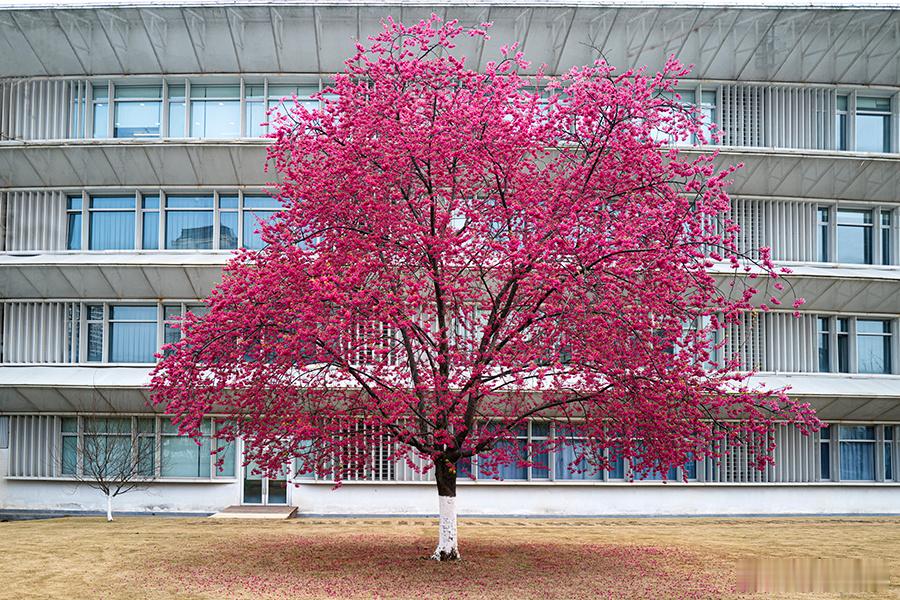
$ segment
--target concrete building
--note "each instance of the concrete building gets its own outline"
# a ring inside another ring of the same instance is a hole
[[[779,310],[757,317],[748,340],[736,337],[725,351],[740,351],[760,384],[792,386],[792,395],[811,401],[830,427],[808,438],[786,427],[776,427],[776,465],[761,472],[751,469],[739,446],[720,464],[702,462],[686,466],[689,482],[627,481],[629,464],[599,477],[568,474],[564,452],[548,457],[549,472],[508,467],[503,481],[480,479],[460,483],[459,511],[464,514],[696,514],[899,513],[900,505],[900,10],[879,8],[667,7],[585,2],[382,2],[376,1],[148,5],[137,2],[0,8],[0,509],[99,510],[103,497],[73,479],[84,466],[78,455],[87,438],[154,448],[144,471],[155,480],[116,501],[119,510],[205,512],[240,503],[291,503],[303,513],[434,513],[434,485],[403,465],[377,461],[368,472],[334,492],[329,481],[303,480],[298,486],[245,474],[239,445],[229,450],[224,471],[217,471],[207,453],[216,435],[211,421],[205,447],[175,436],[167,420],[147,406],[148,373],[157,347],[179,333],[168,324],[210,292],[232,248],[256,245],[255,223],[277,209],[265,195],[263,114],[284,95],[306,97],[319,90],[352,50],[351,42],[377,30],[384,15],[410,22],[434,12],[470,25],[492,20],[491,40],[465,39],[457,50],[479,65],[496,55],[500,45],[519,39],[529,59],[555,73],[593,60],[599,48],[613,65],[659,68],[669,53],[696,67],[680,92],[699,103],[724,134],[718,161],[746,165],[734,175],[733,208],[745,250],[769,244],[778,263],[792,267],[794,292],[808,300],[799,319]],[[522,439],[551,434],[543,424],[532,423]]]

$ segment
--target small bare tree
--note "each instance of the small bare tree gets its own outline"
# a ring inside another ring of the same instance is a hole
[[[62,460],[63,472],[68,474],[79,482],[99,491],[106,496],[107,521],[113,521],[112,505],[113,498],[142,487],[155,478],[155,463],[157,439],[152,427],[141,427],[148,419],[113,414],[84,416],[80,420],[75,452],[68,453],[64,451]]]

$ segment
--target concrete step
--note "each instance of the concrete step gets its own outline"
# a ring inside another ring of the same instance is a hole
[[[217,513],[211,515],[211,518],[229,518],[252,519],[286,519],[291,518],[297,511],[297,506],[262,506],[240,505],[234,505],[228,507]]]

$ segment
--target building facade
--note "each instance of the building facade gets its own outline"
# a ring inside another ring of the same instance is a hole
[[[83,453],[88,446],[130,447],[146,484],[116,501],[119,510],[210,513],[232,504],[293,504],[307,514],[429,514],[436,506],[431,478],[387,459],[388,448],[377,448],[370,468],[335,491],[331,480],[293,479],[289,464],[282,479],[262,479],[243,466],[241,443],[226,448],[221,470],[208,453],[217,446],[215,418],[208,419],[201,446],[176,434],[168,419],[148,406],[148,375],[158,347],[180,335],[171,322],[200,305],[234,248],[259,246],[256,224],[279,209],[265,193],[265,112],[293,93],[309,102],[353,50],[352,42],[376,31],[386,15],[409,22],[435,13],[471,25],[492,21],[491,40],[464,39],[456,51],[480,65],[496,55],[501,45],[518,39],[530,60],[554,73],[595,60],[600,49],[612,65],[659,68],[670,53],[696,67],[679,88],[683,99],[697,103],[722,132],[718,162],[745,165],[734,175],[732,216],[741,226],[741,250],[770,246],[777,262],[794,270],[791,293],[807,299],[799,319],[782,310],[746,316],[748,336],[726,331],[726,352],[739,352],[759,385],[791,386],[791,394],[812,403],[828,427],[808,438],[787,426],[775,427],[775,465],[761,472],[749,467],[746,452],[736,445],[722,462],[697,461],[672,474],[677,481],[632,480],[627,460],[611,472],[595,475],[569,471],[570,446],[545,457],[547,469],[505,467],[502,480],[479,477],[476,460],[472,479],[460,482],[459,509],[462,514],[747,514],[900,513],[900,77],[900,10],[606,5],[595,3],[405,3],[353,1],[176,5],[0,8],[0,510],[97,510],[106,505],[101,495],[77,481],[87,469]],[[551,426],[534,421],[521,431],[520,442],[553,435]]]

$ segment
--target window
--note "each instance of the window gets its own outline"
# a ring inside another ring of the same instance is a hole
[[[135,196],[131,196],[91,197],[89,203],[89,250],[106,250],[135,249]]]
[[[234,138],[240,136],[240,85],[212,85],[210,86],[191,86],[191,137],[212,138]]]
[[[115,476],[116,472],[137,474],[146,477],[234,477],[236,464],[235,445],[215,438],[213,428],[219,426],[219,422],[209,418],[203,420],[201,430],[203,436],[199,447],[193,438],[178,436],[176,427],[165,416],[161,420],[161,427],[156,417],[140,416],[111,416],[93,415],[81,417],[61,417],[59,473],[63,475],[90,475],[93,468],[108,476]],[[220,450],[210,455],[210,448]],[[223,461],[221,467],[215,466],[219,460]]]
[[[61,453],[59,465],[61,475],[77,475],[110,478],[140,476],[151,477],[155,475],[155,417],[88,416],[84,417],[65,417],[61,419]]]
[[[161,86],[115,86],[115,101],[114,138],[136,138],[159,137],[161,121]]]
[[[64,475],[74,475],[79,472],[78,461],[78,440],[79,436],[78,427],[78,418],[74,417],[66,417],[61,420],[61,473]]]
[[[817,323],[818,371],[823,372],[888,374],[893,372],[892,359],[892,325],[890,320],[849,317],[827,317],[819,316]],[[855,360],[851,365],[851,332],[855,338]],[[836,347],[836,354],[831,350]]]
[[[86,323],[88,335],[87,362],[135,363],[151,363],[155,361],[154,355],[157,349],[157,305],[114,305],[92,304],[86,307]],[[108,344],[104,343],[108,334]]]
[[[554,474],[556,480],[595,480],[602,481],[604,477],[603,471],[597,471],[590,458],[585,456],[588,452],[584,438],[565,436],[562,442],[555,451],[555,465]],[[621,473],[615,473],[620,478],[624,477],[624,468]]]
[[[886,424],[883,429],[884,459],[884,480],[889,481],[893,480],[893,450],[894,446],[893,442],[894,438],[894,427]]]
[[[66,209],[67,221],[67,250],[82,250],[82,195],[76,196],[68,196]]]
[[[849,341],[849,319],[845,318],[837,318],[837,372],[845,373],[850,372]]]
[[[245,196],[243,208],[243,247],[250,249],[261,249],[264,244],[261,236],[258,231],[260,225],[260,221],[267,221],[271,219],[281,207],[281,203],[276,199],[268,196]]]
[[[704,118],[701,130],[707,144],[712,142],[712,133],[716,130],[717,116],[717,91],[702,91],[701,96],[701,113]]]
[[[109,362],[120,363],[151,363],[155,361],[154,355],[157,348],[156,332],[157,310],[156,305],[114,305],[109,307]]]
[[[857,338],[858,372],[887,374],[892,372],[891,365],[891,321],[882,320],[858,319],[856,322]]]
[[[875,480],[875,461],[876,439],[874,426],[854,425],[855,426],[839,425],[840,467],[841,479],[851,481],[855,480],[866,481]]]
[[[165,417],[162,421],[160,451],[160,477],[208,477],[213,476],[234,477],[235,469],[235,448],[233,443],[228,444],[215,438],[214,427],[219,424],[208,418],[201,421],[199,444],[194,438],[178,435],[178,427]],[[215,464],[220,458],[223,462],[220,470]],[[222,449],[215,454],[211,454],[211,449]]]
[[[185,109],[186,105],[185,98],[185,85],[172,85],[168,87],[168,137],[179,138],[186,136]]]
[[[92,362],[101,362],[104,358],[103,340],[104,334],[105,309],[104,305],[87,305],[86,310],[87,342],[87,361]]]
[[[172,344],[180,340],[183,336],[179,324],[185,313],[190,312],[198,316],[205,315],[208,311],[208,307],[202,304],[164,304],[163,309],[164,322],[163,341],[163,345]],[[170,354],[170,351],[165,351],[166,355]]]
[[[80,194],[68,196],[66,203],[66,247],[70,250],[157,250],[161,248],[180,250],[232,250],[242,246],[259,250],[263,245],[261,237],[257,232],[260,220],[270,220],[282,207],[280,201],[267,195],[227,193],[216,196],[211,191],[203,194],[169,195],[162,200],[160,194],[139,192],[135,194],[110,196],[95,196],[88,199],[86,211]],[[82,236],[85,217],[87,221],[87,248]],[[214,232],[218,227],[218,237]]]
[[[0,449],[9,449],[9,416],[0,416]]]
[[[831,479],[831,427],[826,425],[819,431],[820,441],[820,479],[826,481]]]
[[[92,93],[93,97],[93,138],[107,138],[109,131],[109,85],[98,85],[93,87]]]
[[[155,250],[159,248],[160,199],[158,195],[143,196],[141,203],[142,209],[142,248]]]
[[[165,241],[167,249],[213,249],[213,196],[167,196],[166,201],[166,234]]]
[[[819,372],[831,372],[831,367],[830,360],[831,354],[830,349],[830,320],[825,317],[818,317],[817,322],[818,358]]]
[[[893,264],[892,249],[892,212],[882,208],[880,212],[881,224],[881,264],[886,265]]]
[[[527,425],[523,425],[516,428],[513,432],[516,435],[514,440],[499,442],[497,445],[502,448],[511,449],[515,456],[521,461],[527,461],[528,453],[528,436]],[[507,480],[524,480],[528,479],[528,467],[520,465],[515,462],[511,462],[507,464],[497,465],[496,470],[496,478]]]
[[[236,249],[238,246],[238,218],[239,196],[235,195],[219,196],[220,217],[219,234],[219,245],[220,249]]]
[[[849,146],[848,142],[849,138],[848,131],[848,96],[844,95],[839,95],[836,99],[835,132],[835,149],[843,151],[848,150]]]
[[[857,96],[856,101],[856,115],[855,119],[856,137],[856,150],[864,152],[890,152],[890,135],[891,103],[890,98],[868,97]]]
[[[837,262],[857,264],[872,264],[873,260],[872,245],[872,233],[873,229],[872,210],[837,209],[837,237],[836,242]]]
[[[819,261],[824,262],[829,262],[830,252],[829,248],[830,230],[830,209],[826,207],[818,207],[817,212],[817,244]]]
[[[267,121],[266,114],[265,89],[265,85],[250,85],[245,87],[245,111],[246,137],[263,137],[266,133],[266,127],[261,124]]]

